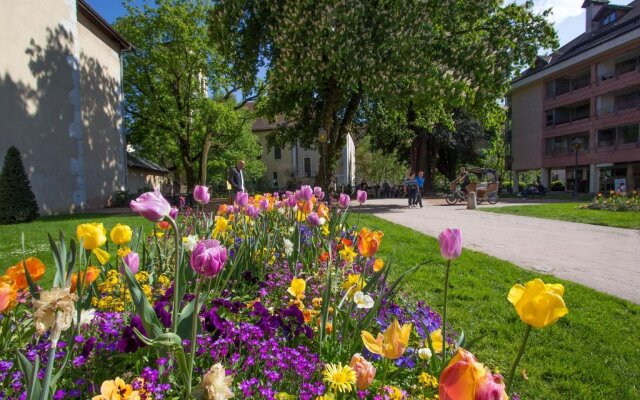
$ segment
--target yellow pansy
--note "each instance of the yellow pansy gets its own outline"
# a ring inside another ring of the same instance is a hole
[[[306,287],[306,283],[304,279],[297,278],[293,278],[287,291],[287,292],[293,296],[298,299],[300,299],[304,298],[304,294]]]
[[[343,261],[352,262],[354,261],[357,254],[354,251],[353,247],[349,246],[345,246],[342,250],[338,251],[340,256]]]
[[[212,235],[213,237],[217,237],[221,234],[225,232],[228,226],[229,220],[228,220],[221,216],[217,216],[215,219],[215,226]]]

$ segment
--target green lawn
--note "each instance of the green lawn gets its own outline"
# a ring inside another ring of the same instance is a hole
[[[513,390],[522,394],[522,399],[640,399],[640,306],[596,291],[581,285],[522,269],[511,263],[465,249],[461,257],[454,262],[450,276],[449,320],[457,330],[463,330],[469,339],[484,337],[471,348],[480,361],[507,374],[525,329],[513,307],[506,299],[508,291],[514,283],[523,283],[538,276],[546,282],[565,284],[565,300],[570,313],[556,324],[543,330],[534,329],[529,339],[527,351],[520,363],[519,372],[525,370],[529,380],[524,380],[521,372]],[[417,232],[363,213],[360,218],[360,225],[385,231],[379,254],[396,264],[396,273],[422,261],[439,258],[437,240]],[[444,269],[442,262],[437,265],[424,267],[408,280],[407,296],[425,300],[437,310],[441,312]],[[352,216],[350,223],[356,223],[358,216]]]
[[[45,275],[39,283],[44,287],[49,287],[55,273],[55,267],[51,253],[47,233],[50,233],[57,241],[59,229],[63,232],[68,242],[71,238],[76,239],[76,227],[80,224],[90,222],[102,222],[107,230],[107,236],[112,227],[119,223],[130,225],[132,228],[143,227],[148,230],[152,229],[152,224],[143,218],[134,214],[123,215],[82,214],[65,216],[44,217],[30,223],[0,226],[0,274],[3,274],[6,269],[22,259],[21,235],[23,231],[25,235],[26,257],[34,256],[42,260],[47,267]]]
[[[560,220],[606,226],[625,228],[640,229],[640,212],[625,211],[627,212],[617,211],[619,212],[602,210],[582,209],[578,207],[588,203],[548,203],[550,204],[534,205],[510,206],[491,208],[477,208],[481,211],[534,217]]]

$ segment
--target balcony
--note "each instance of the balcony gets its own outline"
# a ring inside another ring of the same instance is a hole
[[[546,90],[545,103],[557,103],[556,100],[560,100],[568,98],[571,95],[578,96],[583,93],[586,94],[591,86],[591,72],[587,70],[574,75],[555,79],[546,83]]]
[[[556,127],[555,126],[587,119],[590,117],[590,103],[584,103],[575,105],[555,108],[551,110],[546,110],[546,119],[545,126],[548,127]]]

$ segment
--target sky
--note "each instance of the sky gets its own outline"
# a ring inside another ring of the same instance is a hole
[[[540,12],[549,8],[553,8],[553,13],[550,17],[550,21],[555,25],[562,46],[585,31],[585,22],[584,11],[581,7],[583,0],[534,0],[534,7],[535,11]],[[125,14],[125,10],[120,0],[86,0],[95,10],[109,22],[113,22],[116,18]],[[627,5],[633,0],[612,0],[611,4]],[[133,5],[138,5],[145,2],[142,0],[133,0]],[[524,3],[525,0],[515,0],[519,3]]]

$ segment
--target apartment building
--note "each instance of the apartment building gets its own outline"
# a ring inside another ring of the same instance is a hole
[[[636,0],[626,6],[611,4],[607,1],[585,0],[582,6],[585,10],[585,32],[549,56],[538,57],[536,65],[512,82],[509,104],[510,110],[506,138],[508,153],[507,160],[516,182],[519,172],[541,169],[541,182],[548,187],[551,180],[564,180],[566,191],[573,191],[576,184],[578,192],[593,193],[611,190],[627,191],[640,188],[640,0]]]

